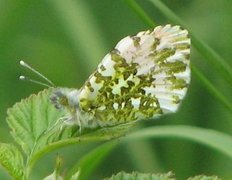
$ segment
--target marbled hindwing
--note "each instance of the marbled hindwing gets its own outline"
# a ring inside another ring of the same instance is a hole
[[[141,32],[134,36],[128,36],[121,40],[111,52],[106,55],[93,74],[89,78],[81,89],[78,99],[81,111],[90,115],[99,122],[100,126],[111,125],[137,120],[151,118],[166,113],[175,112],[185,95],[190,79],[190,41],[187,30],[183,30],[180,26],[165,25],[156,27],[155,29]]]

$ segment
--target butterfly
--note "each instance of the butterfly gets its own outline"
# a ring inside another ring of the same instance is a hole
[[[133,36],[128,36],[119,41],[113,50],[106,55],[93,73],[80,89],[60,88],[55,89],[50,99],[57,109],[64,108],[69,112],[65,122],[72,124],[77,124],[80,128],[90,128],[110,126],[146,119],[154,118],[167,113],[176,112],[182,100],[186,94],[187,89],[190,82],[190,39],[188,36],[188,31],[178,26],[172,26],[168,24],[164,26],[158,26],[151,30],[143,31]]]

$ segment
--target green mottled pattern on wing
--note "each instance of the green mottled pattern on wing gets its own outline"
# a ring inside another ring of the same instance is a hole
[[[165,25],[167,26],[157,26],[154,30],[143,31],[134,36],[128,36],[121,40],[111,52],[106,55],[96,70],[89,78],[80,90],[79,99],[80,107],[83,113],[95,118],[101,125],[112,125],[137,120],[155,117],[163,113],[175,112],[186,93],[187,87],[190,81],[190,69],[189,65],[190,51],[190,41],[187,30],[183,30],[178,26]]]

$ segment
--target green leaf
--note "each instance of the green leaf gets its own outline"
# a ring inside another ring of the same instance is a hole
[[[128,143],[136,141],[139,139],[158,138],[178,139],[182,140],[186,140],[200,144],[201,144],[212,149],[220,152],[232,159],[232,136],[214,130],[188,126],[177,125],[175,126],[163,126],[153,127],[141,129],[131,133],[120,139],[119,143]],[[95,163],[94,158],[98,156],[98,153],[105,153],[102,155],[106,156],[109,152],[110,154],[111,146],[108,150],[107,144],[103,144],[103,145],[94,150],[85,156],[78,163],[74,169],[77,170],[79,166],[81,170],[80,173],[80,177],[86,177],[85,174],[91,174],[96,166],[87,166],[88,164]],[[76,144],[73,140],[71,144]]]
[[[104,180],[149,180],[147,179],[152,180],[175,180],[175,178],[174,178],[172,173],[170,172],[169,172],[165,174],[155,174],[145,173],[147,174],[143,173],[135,172],[129,173],[121,172],[109,178],[105,178]]]
[[[64,178],[59,174],[61,174],[60,170],[62,162],[62,159],[58,156],[57,155],[55,169],[52,174],[49,175],[42,180],[63,180]]]
[[[11,144],[0,143],[0,163],[7,171],[10,175],[16,179],[23,179],[24,175],[24,169],[23,158],[21,153],[16,146],[15,146]]]
[[[114,175],[109,178],[105,178],[104,180],[149,180],[174,180],[177,178],[175,178],[173,173],[169,172],[165,174],[158,174],[144,173],[134,172],[130,173],[120,172],[115,175]],[[222,180],[216,176],[211,176],[199,175],[197,176],[188,178],[187,180]]]
[[[79,171],[76,172],[76,173],[71,176],[70,180],[79,180]]]
[[[31,169],[34,163],[40,156],[36,155],[41,151],[44,150],[47,146],[62,139],[66,139],[76,134],[76,127],[65,127],[61,130],[61,125],[57,122],[64,114],[66,112],[56,110],[50,101],[49,98],[51,94],[52,88],[40,92],[36,95],[34,94],[18,103],[15,104],[12,108],[8,109],[7,114],[7,121],[11,129],[11,134],[15,141],[20,145],[27,158],[26,165],[26,177],[28,177]]]
[[[180,125],[171,126],[166,126],[152,127],[139,130],[135,132],[131,133],[122,140],[127,143],[133,140],[136,140],[146,138],[166,138],[179,139],[183,139],[198,143],[211,148],[220,152],[232,159],[232,136],[228,135],[224,133],[209,129]]]
[[[81,158],[75,166],[67,173],[68,175],[68,177],[73,177],[76,175],[78,175],[78,180],[79,180],[89,179],[89,177],[91,173],[100,163],[112,149],[116,146],[117,142],[115,141],[111,141],[109,142],[104,144],[98,147],[91,151]]]
[[[216,176],[211,176],[199,175],[197,176],[188,178],[187,180],[222,180]]]
[[[49,97],[51,93],[51,89],[47,89],[36,95],[34,94],[18,103],[15,104],[12,108],[8,109],[7,114],[7,122],[11,129],[11,134],[15,141],[21,146],[23,150],[26,155],[31,155],[31,153],[41,148],[54,139],[49,139],[49,138],[41,140],[41,137],[46,135],[46,132],[54,126],[58,119],[62,116],[63,112],[57,111],[49,101]]]
[[[49,98],[51,94],[53,89],[46,89],[40,92],[36,96],[34,94],[18,103],[17,103],[11,108],[8,111],[7,121],[11,129],[11,134],[14,139],[22,148],[27,157],[26,166],[26,177],[28,177],[30,173],[32,167],[37,160],[43,155],[57,148],[71,144],[76,144],[85,142],[95,142],[100,141],[107,140],[118,137],[125,133],[133,124],[128,124],[115,127],[94,129],[88,129],[80,134],[79,131],[78,126],[65,126],[64,122],[60,118],[64,116],[66,112],[55,109]]]
[[[54,171],[52,174],[44,178],[43,180],[64,180],[62,176],[59,175]]]

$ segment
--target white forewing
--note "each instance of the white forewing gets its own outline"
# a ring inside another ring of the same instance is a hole
[[[91,122],[93,121],[100,126],[112,125],[121,123],[131,121],[155,117],[162,114],[176,111],[185,95],[190,81],[190,41],[187,30],[183,30],[178,26],[165,25],[156,27],[155,29],[141,32],[134,36],[128,36],[122,39],[111,52],[106,55],[98,66],[96,70],[89,78],[80,90],[78,95],[80,111],[84,118],[91,117],[84,120]]]

